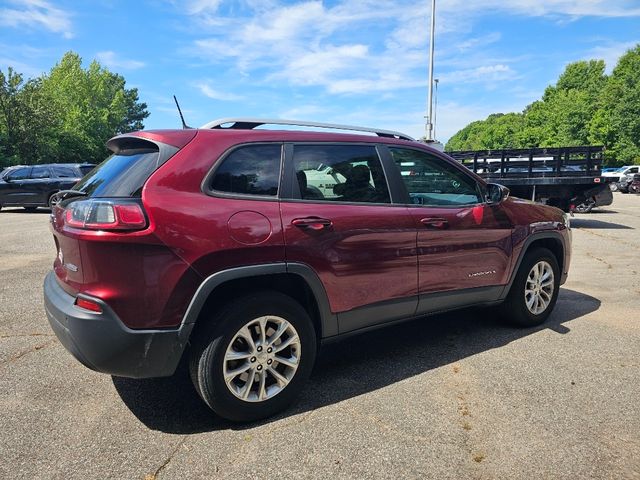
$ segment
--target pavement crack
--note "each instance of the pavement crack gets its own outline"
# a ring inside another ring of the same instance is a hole
[[[30,353],[41,350],[57,342],[55,339],[50,340],[50,341],[36,345],[32,347],[23,350],[17,353],[5,360],[0,363],[0,365],[5,365],[16,361]]]
[[[188,436],[187,435],[183,435],[175,447],[169,455],[160,466],[156,469],[154,473],[145,475],[144,480],[157,480],[158,476],[167,466],[171,462],[185,442]]]
[[[580,231],[588,233],[592,235],[612,241],[616,243],[617,243],[637,248],[637,245],[633,244],[633,243],[622,240],[616,237],[595,232],[589,229],[583,228],[579,228]]]
[[[611,264],[605,260],[601,258],[596,256],[589,252],[587,252],[587,256],[588,256],[607,266],[608,269],[612,269],[613,268]]]

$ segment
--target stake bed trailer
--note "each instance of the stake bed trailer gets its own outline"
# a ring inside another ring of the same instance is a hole
[[[507,186],[515,196],[558,207],[565,211],[589,212],[593,207],[612,204],[613,197],[606,178],[601,176],[603,146],[580,146],[571,147],[516,149],[504,149],[477,151],[458,151],[446,152],[452,157],[488,181]]]

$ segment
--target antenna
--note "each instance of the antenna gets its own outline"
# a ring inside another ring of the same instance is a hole
[[[175,95],[173,95],[174,100],[178,110],[181,120],[183,129],[192,129],[192,127],[188,126],[185,121],[180,107],[177,99]]]

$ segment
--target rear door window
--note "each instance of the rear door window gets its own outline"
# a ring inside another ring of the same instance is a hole
[[[364,145],[294,145],[293,160],[297,184],[301,199],[305,200],[356,203],[390,203],[390,196],[382,166],[375,147]]]
[[[211,191],[231,194],[269,196],[277,196],[280,176],[280,169],[282,153],[282,147],[279,143],[270,145],[253,145],[240,147],[234,150],[222,160],[220,164],[214,171],[213,175],[208,183]]]
[[[30,176],[31,179],[41,179],[50,178],[50,171],[48,167],[36,166],[32,168],[32,170]]]

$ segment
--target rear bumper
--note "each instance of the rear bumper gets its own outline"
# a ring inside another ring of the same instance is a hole
[[[132,330],[125,326],[107,304],[94,297],[86,297],[102,305],[103,313],[94,313],[74,306],[75,298],[64,291],[57,282],[54,272],[50,272],[46,277],[44,283],[45,310],[52,329],[65,348],[79,361],[92,370],[118,376],[138,378],[169,376],[174,373],[185,349],[194,324],[183,324],[178,329],[164,330]]]

